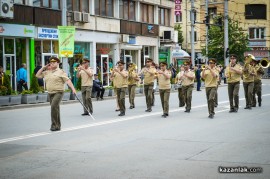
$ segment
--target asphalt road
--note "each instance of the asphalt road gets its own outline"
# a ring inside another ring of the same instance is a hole
[[[48,106],[0,111],[0,178],[18,178],[22,179],[41,178],[126,178],[163,178],[167,179],[182,178],[204,178],[208,179],[215,178],[260,178],[265,179],[270,177],[270,84],[270,80],[263,80],[263,98],[262,107],[257,107],[250,110],[244,110],[245,104],[242,84],[240,90],[240,108],[238,113],[229,113],[229,108],[227,92],[227,86],[219,87],[219,105],[216,109],[215,119],[209,119],[204,88],[201,92],[194,91],[193,96],[191,113],[184,113],[184,108],[178,108],[177,93],[171,93],[169,118],[161,118],[161,109],[160,98],[156,94],[156,103],[151,113],[145,113],[145,97],[136,97],[135,101],[136,109],[127,109],[126,116],[118,117],[115,111],[115,100],[93,101],[95,122],[88,116],[81,117],[83,111],[82,106],[78,103],[62,105],[61,110],[62,130],[58,132],[50,132],[50,107]],[[260,173],[219,173],[219,166],[226,167],[261,167],[251,171],[263,171]],[[129,107],[127,97],[125,106]]]

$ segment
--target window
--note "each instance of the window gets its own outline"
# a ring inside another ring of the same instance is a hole
[[[194,31],[194,42],[197,42],[197,33],[198,32]],[[190,44],[191,42],[191,30],[190,32]]]
[[[40,7],[50,8],[55,9],[60,9],[60,0],[33,0],[33,6]],[[25,0],[15,0],[15,3],[24,4],[25,4]]]
[[[247,4],[249,5],[245,5],[245,19],[267,19],[266,16],[267,18],[266,11],[266,5],[264,4]]]
[[[119,17],[123,19],[131,20],[135,20],[136,19],[135,2],[136,1],[128,0],[120,0],[119,3]]]
[[[95,14],[97,15],[106,16],[113,17],[113,13],[114,9],[113,4],[113,0],[95,0]]]
[[[249,39],[264,39],[265,33],[265,28],[249,28]]]
[[[175,18],[175,22],[178,23],[178,22],[182,22],[182,13],[179,14],[181,15],[176,15]]]
[[[14,4],[25,4],[25,0],[14,0]]]
[[[154,23],[154,6],[152,5],[145,4],[141,3],[140,7],[141,17],[141,22]]]
[[[67,9],[70,11],[77,11],[82,12],[89,13],[89,0],[67,0]]]
[[[168,9],[163,8],[159,8],[159,24],[161,25],[170,26],[170,10]]]
[[[194,21],[196,21],[197,17],[196,11],[194,11]],[[190,13],[190,22],[191,20],[191,11]]]

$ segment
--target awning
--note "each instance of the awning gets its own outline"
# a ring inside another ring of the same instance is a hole
[[[172,53],[172,58],[186,58],[184,57],[188,58],[191,56],[185,51],[181,49],[178,50],[173,50]]]

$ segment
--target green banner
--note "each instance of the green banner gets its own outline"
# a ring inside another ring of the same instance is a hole
[[[62,57],[73,57],[74,47],[74,43],[75,27],[73,26],[58,26],[58,30],[59,32],[58,36],[59,42],[59,56]]]

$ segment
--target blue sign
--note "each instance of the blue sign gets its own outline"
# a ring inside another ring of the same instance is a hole
[[[38,38],[41,39],[53,39],[57,40],[58,38],[58,29],[48,28],[40,28],[39,26],[37,33]]]
[[[128,44],[136,44],[136,36],[129,36],[129,40]]]

